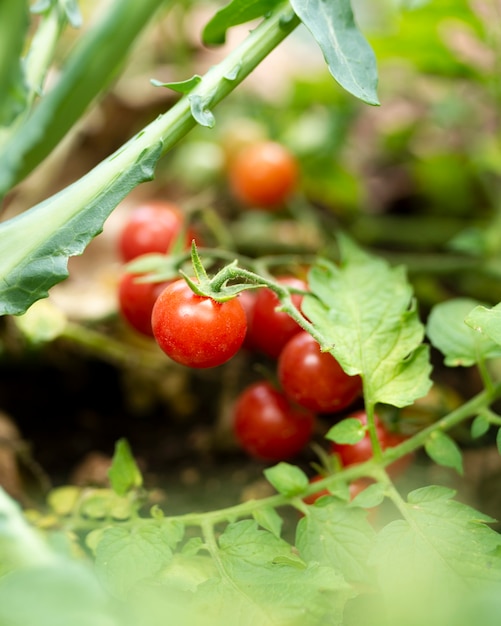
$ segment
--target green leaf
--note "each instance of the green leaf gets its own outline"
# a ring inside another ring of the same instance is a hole
[[[210,109],[211,99],[205,96],[201,96],[200,94],[190,94],[188,97],[191,107],[192,114],[197,123],[205,127],[212,128],[215,124],[215,117]]]
[[[395,624],[440,624],[451,623],[446,619],[440,619],[442,610],[450,609],[479,581],[490,581],[501,582],[501,558],[495,553],[501,544],[501,536],[486,525],[495,520],[453,499],[454,491],[443,487],[429,486],[411,492],[408,496],[408,502],[401,504],[405,518],[391,522],[378,533],[376,543],[369,556],[369,564],[375,568],[381,589],[395,615]]]
[[[128,442],[123,438],[117,441],[111,467],[108,472],[108,475],[113,489],[118,495],[122,496],[126,495],[129,491],[142,486],[143,481],[142,476],[133,456]]]
[[[303,312],[315,326],[321,338],[322,348],[330,351],[349,375],[362,375],[365,401],[372,404],[383,403],[399,407],[410,405],[417,399],[426,395],[432,384],[430,377],[429,347],[423,344],[424,328],[420,320],[410,285],[403,267],[390,267],[387,262],[364,252],[345,234],[338,237],[341,256],[341,265],[321,260],[310,270],[308,283],[313,296],[306,295],[303,299]]]
[[[450,436],[440,431],[436,430],[427,439],[424,446],[426,452],[431,459],[438,464],[446,467],[450,467],[456,470],[459,474],[463,474],[462,454],[458,446]]]
[[[124,169],[120,175],[105,182],[102,189],[96,189],[84,179],[48,200],[17,216],[0,224],[0,239],[2,243],[2,254],[0,258],[0,315],[23,313],[37,300],[47,296],[49,288],[68,276],[67,264],[69,256],[80,255],[92,238],[101,232],[105,220],[121,200],[139,183],[153,178],[154,168],[160,155],[162,146],[158,144],[141,155],[137,162]]]
[[[153,79],[150,81],[153,85],[158,86],[169,88],[180,93],[185,94],[189,93],[202,81],[202,77],[198,75],[194,75],[193,77],[184,81],[164,83]]]
[[[217,12],[205,26],[202,33],[202,40],[205,45],[220,45],[225,43],[226,37],[226,31],[231,27],[251,21],[264,15],[278,4],[281,0],[232,0],[231,2],[220,9]]]
[[[277,537],[280,537],[282,525],[283,525],[283,520],[274,507],[266,507],[262,506],[253,512],[253,518],[261,527],[270,532]]]
[[[291,0],[292,7],[305,26],[309,29],[322,51],[330,72],[336,81],[351,94],[365,102],[372,105],[379,105],[377,93],[378,74],[375,57],[371,46],[359,30],[355,22],[350,0],[337,0],[333,2],[322,0]]]
[[[384,485],[380,483],[375,483],[370,485],[357,494],[351,501],[351,505],[359,506],[367,509],[379,506],[383,501],[386,494]]]
[[[1,0],[0,5],[0,132],[0,146],[1,142],[1,129],[13,122],[15,118],[24,108],[27,89],[24,79],[21,58],[29,24],[28,2],[24,0]]]
[[[495,309],[491,313],[483,307],[478,306],[480,302],[469,298],[456,298],[438,304],[434,306],[428,318],[427,327],[427,334],[433,346],[445,355],[444,361],[447,366],[452,367],[461,366],[466,367],[474,365],[482,359],[495,358],[501,356],[501,345],[496,342],[491,333],[495,332],[496,324],[495,320],[500,311]]]
[[[486,338],[487,338],[499,346],[501,346],[501,302],[495,306],[491,308],[486,307],[481,305],[477,306],[466,315],[465,319],[465,323],[475,331]],[[495,357],[500,355],[494,350]]]
[[[498,430],[496,436],[496,445],[499,453],[501,454],[501,428],[499,429]]]
[[[363,439],[367,431],[367,426],[363,424],[357,418],[346,418],[331,427],[325,435],[325,438],[340,444],[353,444],[357,443]]]
[[[471,436],[475,439],[480,437],[487,433],[490,427],[490,423],[488,419],[482,414],[476,417],[473,421],[471,425]]]
[[[304,563],[293,550],[291,545],[266,531],[258,529],[256,523],[250,520],[244,520],[229,525],[220,538],[218,558],[221,569],[220,576],[203,583],[198,589],[193,600],[204,612],[204,624],[237,624],[241,626],[281,626],[340,626],[343,622],[343,612],[346,601],[354,593],[333,568],[316,563]]]
[[[102,534],[95,550],[95,561],[96,571],[106,587],[115,595],[121,598],[126,598],[128,594],[138,582],[152,577],[169,564],[173,555],[173,550],[182,537],[184,530],[181,524],[168,524],[164,522],[160,525],[136,525],[130,528],[116,526],[105,529]]]
[[[298,467],[285,462],[281,462],[270,468],[265,468],[264,473],[266,478],[278,492],[285,496],[290,497],[303,493],[309,484],[308,478],[304,472]]]

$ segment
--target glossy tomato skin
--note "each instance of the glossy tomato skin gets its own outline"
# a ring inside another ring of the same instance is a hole
[[[302,330],[288,341],[280,353],[277,366],[279,379],[283,389],[287,396],[302,406],[317,413],[328,413],[341,411],[351,405],[360,395],[362,391],[362,382],[360,376],[350,376],[345,373],[337,361],[330,353],[322,352],[318,343],[308,332]]]
[[[371,440],[367,431],[364,438],[354,445],[333,443],[331,447],[332,452],[338,454],[344,467],[349,466],[367,461],[372,458],[373,454]],[[376,432],[382,451],[390,447],[393,447],[403,442],[407,438],[403,435],[389,432],[376,414],[375,417]],[[413,460],[413,454],[409,454],[400,458],[391,464],[386,468],[389,474],[395,478],[404,472]],[[363,425],[367,424],[367,416],[365,410],[359,410],[348,417],[358,419]]]
[[[236,401],[234,408],[234,434],[240,446],[252,457],[266,461],[276,461],[285,460],[295,456],[304,448],[311,438],[315,422],[315,417],[313,413],[292,405],[282,393],[271,385],[268,381],[259,381],[245,388]]]
[[[153,200],[137,207],[132,211],[118,237],[118,249],[122,261],[127,262],[144,254],[153,253],[165,254],[170,250],[185,224],[184,216],[180,208],[175,204],[164,201]],[[186,247],[189,247],[194,236],[193,230],[188,229],[186,237]]]
[[[260,352],[272,358],[277,359],[281,351],[291,337],[303,330],[296,321],[286,313],[275,309],[280,305],[278,297],[271,289],[264,287],[257,290],[252,308],[250,312],[248,338],[249,343],[255,351]],[[291,276],[279,276],[276,280],[286,286],[293,287],[308,292],[308,285],[304,280]],[[294,305],[300,309],[303,296],[299,294],[292,294],[291,298]]]
[[[166,286],[157,299],[153,307],[151,320],[154,337],[160,348],[174,361],[193,368],[206,368],[221,365],[233,357],[240,348],[245,337],[247,325],[246,314],[238,298],[234,298],[223,303],[219,303],[210,298],[196,295],[184,279],[179,279]]]
[[[229,179],[230,187],[235,197],[245,205],[266,210],[274,210],[282,205],[295,189],[299,179],[299,167],[296,158],[286,147],[278,142],[266,140],[253,143],[243,147],[234,158],[229,167]]]
[[[151,321],[152,310],[158,296],[169,282],[138,282],[139,275],[125,272],[120,278],[118,286],[118,305],[120,314],[127,323],[138,332],[149,337],[153,337],[153,333]]]

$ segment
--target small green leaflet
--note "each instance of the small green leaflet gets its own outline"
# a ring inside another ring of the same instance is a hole
[[[248,22],[263,16],[279,4],[280,0],[232,0],[231,2],[220,9],[217,12],[206,25],[202,33],[202,38],[205,45],[220,45],[225,43],[226,37],[226,31],[231,27]]]
[[[253,512],[253,518],[263,529],[267,530],[277,537],[280,537],[283,520],[277,512],[275,508],[271,507],[261,507]]]
[[[329,440],[342,444],[349,444],[351,445],[357,443],[363,439],[367,431],[367,427],[361,424],[360,420],[353,418],[347,418],[342,420],[329,429],[325,436]]]
[[[305,491],[309,483],[308,478],[304,472],[298,467],[285,462],[281,462],[274,466],[266,469],[265,468],[264,473],[267,479],[279,493],[288,497],[298,495]]]
[[[501,356],[501,327],[498,322],[501,312],[501,308],[487,309],[474,299],[466,298],[456,298],[435,305],[429,316],[426,331],[432,345],[444,354],[444,361],[447,366],[452,367],[462,366],[467,367],[474,365],[484,359],[496,358]]]
[[[371,105],[379,105],[377,93],[378,75],[375,56],[371,47],[356,25],[350,0],[338,0],[334,1],[318,0],[291,0],[291,4],[296,14],[311,33],[322,51],[330,72],[335,80],[345,89],[354,96]]]
[[[142,476],[131,452],[128,442],[124,438],[117,441],[111,467],[108,472],[109,478],[113,489],[117,494],[122,496],[131,490],[142,486]]]
[[[448,435],[436,429],[429,437],[425,443],[424,448],[429,457],[438,464],[446,467],[450,467],[456,470],[459,474],[463,473],[462,455],[460,449],[453,439]]]
[[[424,328],[419,318],[412,292],[403,267],[390,267],[386,261],[364,252],[348,236],[340,234],[338,238],[341,258],[340,266],[322,259],[310,270],[308,283],[313,296],[305,296],[303,300],[303,312],[315,326],[322,339],[322,348],[331,352],[349,375],[359,374],[363,378],[365,403],[383,403],[399,407],[410,405],[417,399],[426,395],[432,384],[430,378],[431,368],[428,345],[423,344]]]

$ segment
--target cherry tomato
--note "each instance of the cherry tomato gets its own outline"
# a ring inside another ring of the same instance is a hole
[[[235,436],[241,447],[251,456],[261,460],[270,461],[276,461],[285,460],[298,454],[306,445],[312,436],[315,419],[314,414],[290,403],[284,395],[267,381],[259,381],[245,388],[236,401],[234,408],[234,430]]]
[[[256,294],[255,290],[244,290],[238,296],[241,303],[245,311],[247,320],[247,329],[246,336],[243,343],[243,347],[250,351],[254,351],[253,338],[253,334],[251,329],[253,310],[255,304],[256,298]]]
[[[248,335],[248,339],[254,350],[262,353],[272,358],[278,358],[281,351],[290,338],[303,329],[287,313],[275,310],[281,304],[276,294],[270,288],[264,287],[257,290],[254,303],[250,313],[250,319]],[[276,280],[284,285],[307,291],[309,287],[304,280],[291,276],[281,276]],[[299,294],[291,294],[292,302],[296,307],[300,308],[303,296]]]
[[[130,326],[140,333],[152,337],[153,334],[151,322],[151,317],[153,306],[158,296],[168,283],[168,281],[160,282],[138,282],[139,274],[123,273],[118,284],[118,302],[119,310],[122,316]]]
[[[299,167],[295,158],[287,148],[278,142],[268,141],[259,141],[243,147],[234,158],[229,167],[229,181],[231,189],[235,197],[244,204],[266,210],[273,210],[281,206],[291,194],[297,185],[299,174]]]
[[[137,207],[133,210],[118,237],[118,245],[119,253],[123,261],[127,262],[143,254],[152,253],[168,253],[185,224],[185,220],[182,212],[178,206],[172,203],[163,201],[151,201]],[[189,228],[186,235],[186,247],[189,247],[194,236],[194,232]]]
[[[367,431],[363,439],[353,445],[333,443],[331,447],[331,451],[339,455],[343,466],[348,466],[367,461],[373,456],[372,445],[368,431]],[[393,447],[403,442],[406,438],[403,434],[389,432],[385,426],[377,415],[374,416],[377,435],[382,451],[390,447]],[[398,459],[385,468],[394,478],[405,471],[413,459],[414,454],[408,454]],[[360,410],[348,416],[359,420],[363,425],[367,425],[367,416],[365,410]]]
[[[233,357],[240,348],[245,337],[247,325],[246,315],[241,303],[237,297],[222,303],[217,302],[211,298],[196,295],[184,279],[179,279],[167,285],[158,297],[153,307],[151,320],[154,337],[160,348],[174,361],[193,368],[206,368],[221,365]]]
[[[360,376],[350,376],[346,374],[337,361],[330,353],[321,351],[319,344],[308,332],[302,330],[291,338],[286,344],[279,355],[277,368],[279,380],[286,395],[292,400],[304,407],[318,413],[327,413],[340,411],[352,404],[362,391],[362,382]]]

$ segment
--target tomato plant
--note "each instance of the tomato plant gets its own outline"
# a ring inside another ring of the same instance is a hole
[[[315,419],[314,414],[290,403],[286,397],[269,382],[264,380],[253,383],[242,391],[236,401],[233,410],[233,427],[235,436],[240,446],[250,455],[262,460],[275,461],[287,459],[296,456],[306,445],[312,436]]]
[[[287,342],[292,336],[301,331],[301,327],[288,313],[279,310],[280,304],[278,296],[270,288],[264,287],[257,290],[254,301],[249,314],[249,323],[248,340],[255,350],[276,359]],[[308,286],[305,280],[292,276],[280,276],[276,278],[281,285],[304,291],[308,291]],[[291,296],[292,303],[300,310],[302,295],[294,292]]]
[[[334,442],[331,446],[331,451],[339,456],[343,465],[347,467],[359,463],[367,461],[373,457],[373,449],[371,439],[367,429],[362,439],[356,443],[352,444],[342,444]],[[386,427],[377,414],[375,414],[374,419],[377,437],[382,451],[395,446],[405,441],[406,437],[399,433],[392,432]],[[403,473],[408,467],[413,459],[414,454],[409,454],[399,458],[387,467],[388,472],[395,477]],[[351,418],[358,420],[363,427],[367,427],[367,414],[363,409],[350,415]]]
[[[152,337],[153,333],[151,321],[152,310],[155,302],[161,292],[168,284],[166,281],[158,282],[142,282],[140,275],[124,272],[120,278],[118,286],[118,300],[119,312],[129,325],[141,334]]]
[[[215,367],[226,362],[238,352],[245,338],[247,326],[246,313],[237,297],[224,302],[216,302],[213,298],[196,295],[184,278],[167,285],[158,297],[153,307],[151,321],[154,338],[162,350],[173,360],[184,365],[195,368]]]
[[[176,239],[186,227],[186,220],[179,206],[171,202],[156,200],[151,200],[133,208],[130,213],[118,237],[118,247],[121,258],[125,263],[137,257],[149,253],[166,253],[170,250]],[[185,235],[185,244],[188,248],[195,235],[192,229],[188,228]]]
[[[301,331],[288,340],[280,353],[277,366],[279,379],[284,391],[289,398],[302,406],[318,413],[328,413],[341,411],[351,405],[362,393],[362,382],[360,376],[350,376],[345,373],[335,358],[329,352],[322,352],[318,343],[307,331]]]
[[[257,141],[241,148],[230,162],[228,175],[231,189],[236,198],[247,206],[268,210],[274,210],[281,207],[297,186],[299,177],[299,165],[293,154],[282,143],[271,141]]]

